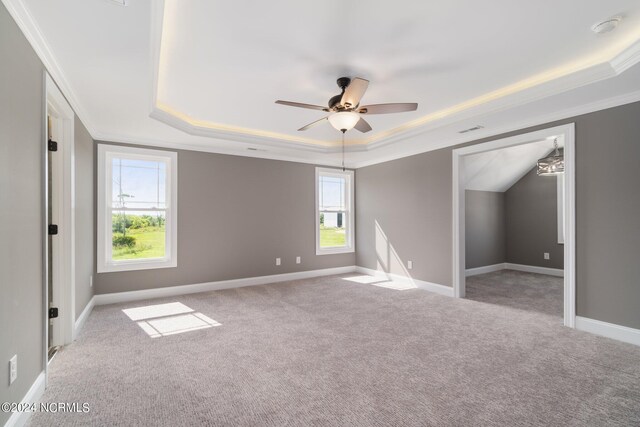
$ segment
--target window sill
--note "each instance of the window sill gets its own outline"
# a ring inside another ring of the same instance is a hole
[[[347,248],[336,248],[316,249],[316,255],[330,255],[339,254],[354,253],[355,249],[351,247]]]
[[[144,262],[139,261],[133,262],[111,263],[104,264],[98,266],[97,271],[99,273],[145,270],[153,269],[172,268],[177,267],[177,261],[155,260]]]

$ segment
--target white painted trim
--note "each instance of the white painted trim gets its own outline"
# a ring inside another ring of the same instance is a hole
[[[453,261],[454,295],[462,299],[465,295],[465,225],[464,168],[460,166],[464,156],[519,145],[551,138],[560,137],[564,138],[565,177],[564,181],[565,209],[564,280],[564,325],[570,327],[575,327],[575,192],[575,125],[574,123],[558,126],[464,147],[452,150],[453,175],[452,179],[453,231]]]
[[[532,273],[548,275],[560,277],[564,277],[564,270],[552,268],[509,263],[501,263],[492,265],[478,267],[465,270],[465,277],[467,277],[499,271],[506,269]]]
[[[173,151],[157,150],[135,147],[130,147],[107,144],[98,144],[97,199],[98,203],[97,224],[97,273],[120,271],[126,271],[163,268],[172,268],[177,266],[178,184],[178,170],[177,153]],[[107,203],[111,193],[111,168],[106,166],[110,161],[111,157],[116,155],[125,155],[133,158],[154,160],[164,162],[166,166],[166,179],[171,184],[165,186],[167,205],[165,212],[166,223],[165,246],[169,253],[165,254],[165,258],[158,259],[123,261],[111,261],[111,217],[106,214],[108,208]]]
[[[640,346],[640,329],[636,329],[619,325],[579,316],[576,316],[575,328],[579,330],[617,340]]]
[[[27,7],[22,0],[1,0],[28,41],[52,78],[58,85],[75,112],[91,135],[95,133],[95,127],[90,116],[81,104],[63,70],[57,61],[42,32]]]
[[[58,142],[58,152],[53,157],[56,166],[52,171],[53,186],[52,191],[57,203],[52,210],[52,219],[59,227],[59,234],[53,238],[52,247],[56,248],[53,254],[52,269],[54,281],[52,301],[59,309],[59,318],[54,320],[53,335],[53,345],[64,345],[72,342],[75,317],[75,142],[74,129],[75,115],[73,110],[62,93],[49,75],[45,71],[45,122],[48,115],[52,117],[52,138]],[[47,142],[49,135],[45,135],[43,146],[47,153]],[[48,285],[45,290],[45,303],[48,299]],[[46,324],[48,329],[48,318],[44,315]],[[45,235],[45,247],[49,235]],[[48,178],[45,174],[45,186]],[[44,203],[47,207],[48,199]]]
[[[559,277],[565,277],[564,270],[560,269],[543,267],[526,265],[509,263],[505,263],[504,266],[505,269],[513,270],[532,273],[548,275]]]
[[[565,237],[564,226],[565,221],[564,206],[564,176],[565,175],[561,174],[556,176],[557,209],[557,238],[558,244],[564,244]]]
[[[428,145],[423,145],[418,141],[412,141],[411,146],[404,149],[395,150],[370,160],[349,162],[347,166],[355,169],[386,162],[448,147],[464,144],[513,132],[521,131],[528,128],[539,126],[574,117],[620,106],[640,101],[640,90],[608,98],[579,106],[533,117],[517,122],[512,122],[507,125],[498,127],[491,127],[472,133],[453,136]],[[379,147],[374,144],[366,147],[365,151],[374,151]],[[348,146],[346,151],[350,151]]]
[[[576,306],[576,212],[575,189],[576,170],[575,149],[575,124],[566,126],[564,137],[564,148],[563,152],[565,168],[563,184],[564,186],[564,261],[564,326],[575,328]]]
[[[77,338],[86,321],[91,313],[95,305],[95,296],[93,296],[87,304],[80,315],[75,322],[73,336],[74,342]]]
[[[23,398],[20,403],[24,406],[33,404],[39,402],[43,395],[45,390],[46,376],[44,370],[37,375],[36,379]],[[25,425],[29,419],[32,413],[31,411],[24,411],[20,412],[13,412],[4,427],[21,427]]]
[[[474,268],[466,269],[465,274],[466,277],[489,273],[505,269],[505,263],[500,263],[498,264],[478,267]]]
[[[442,295],[452,297],[454,296],[453,289],[452,287],[442,285],[417,279],[410,277],[367,268],[359,266],[356,267],[356,272],[367,275],[380,278],[401,284],[414,286],[417,288]]]
[[[95,305],[102,305],[142,300],[156,298],[168,297],[219,290],[267,284],[340,274],[351,273],[356,270],[355,266],[347,266],[345,267],[340,267],[263,276],[202,283],[198,284],[184,285],[143,290],[94,295]]]
[[[316,255],[327,255],[334,254],[351,253],[355,252],[355,235],[354,218],[355,214],[354,207],[354,189],[355,183],[353,170],[345,170],[329,168],[315,167],[315,222],[314,227],[315,231],[316,251]],[[320,248],[320,240],[319,225],[320,221],[319,202],[319,181],[320,175],[329,176],[333,176],[341,178],[346,178],[346,195],[348,206],[345,213],[347,245],[345,247],[325,248]]]

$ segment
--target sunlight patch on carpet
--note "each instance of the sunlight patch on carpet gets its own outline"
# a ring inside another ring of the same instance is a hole
[[[195,311],[189,307],[179,302],[171,303],[145,306],[122,310],[131,320],[135,321],[138,325],[149,337],[154,338],[209,328],[222,325],[216,321],[201,313]]]

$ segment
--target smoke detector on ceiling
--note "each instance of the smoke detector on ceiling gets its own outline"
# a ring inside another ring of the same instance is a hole
[[[597,23],[592,26],[591,29],[594,33],[598,34],[602,34],[610,32],[614,30],[618,26],[622,19],[622,16],[615,16],[603,21]]]
[[[128,2],[128,0],[107,0],[118,5],[123,6],[127,6]]]

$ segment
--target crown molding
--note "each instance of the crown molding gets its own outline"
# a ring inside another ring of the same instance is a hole
[[[622,73],[636,64],[640,62],[640,40],[637,40],[610,60],[609,62],[618,75]]]
[[[356,158],[345,163],[347,167],[356,169],[423,153],[480,140],[555,122],[594,112],[616,107],[640,101],[640,90],[623,95],[613,97],[553,113],[538,116],[507,126],[495,128],[487,128],[473,134],[423,143],[412,141],[408,149],[395,151],[390,154],[377,156],[374,160],[357,160],[357,152],[375,151],[362,146],[351,147],[347,146],[346,152],[356,154]],[[255,151],[247,151],[246,147],[235,149],[222,148],[211,144],[196,144],[144,138],[108,133],[99,133],[94,136],[95,141],[110,142],[180,150],[195,151],[275,160],[288,161],[326,166],[340,166],[340,160],[323,158],[320,154],[310,157],[308,153],[301,153],[300,156],[261,150]]]
[[[318,141],[317,143],[295,140],[286,140],[274,135],[267,135],[266,133],[254,132],[245,132],[220,128],[210,128],[193,123],[191,120],[182,118],[174,113],[155,107],[148,116],[191,135],[207,137],[216,139],[229,140],[277,148],[294,149],[313,152],[332,152],[331,148],[336,148],[334,142],[330,143]]]
[[[397,150],[389,154],[377,156],[374,160],[354,161],[349,167],[360,168],[415,155],[444,148],[451,147],[501,135],[512,132],[523,131],[529,128],[543,125],[575,117],[640,101],[640,90],[609,98],[547,114],[541,115],[506,126],[485,129],[466,136],[462,136],[444,139],[434,143],[430,142],[422,144],[413,142],[407,150]]]
[[[335,167],[341,166],[340,159],[323,158],[317,155],[310,156],[309,153],[296,151],[296,154],[290,154],[279,152],[273,152],[265,150],[248,150],[245,146],[233,149],[216,146],[212,144],[195,144],[187,142],[178,142],[159,139],[153,139],[110,133],[103,133],[99,132],[92,136],[96,142],[128,144],[129,145],[136,145],[174,150],[181,150],[220,154],[274,160],[285,161]],[[346,167],[353,168],[351,164],[345,163]]]
[[[42,32],[28,9],[21,0],[1,0],[18,26],[36,53],[43,65],[74,111],[92,136],[95,131],[94,122],[79,100],[66,76],[45,39]]]

